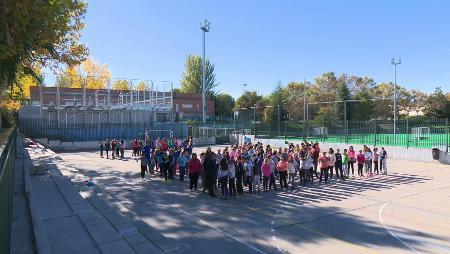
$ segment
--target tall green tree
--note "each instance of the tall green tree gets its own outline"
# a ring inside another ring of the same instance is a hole
[[[86,12],[87,5],[84,1],[80,0],[37,1],[33,0],[2,0],[0,6],[0,92],[4,90],[6,86],[13,86],[19,73],[30,74],[39,80],[39,75],[33,70],[37,66],[56,68],[60,63],[70,66],[78,65],[87,57],[87,47],[80,42],[81,31],[84,26],[83,19]]]
[[[450,99],[448,95],[444,94],[444,93],[441,87],[437,87],[433,93],[429,96],[428,97],[426,101],[426,106],[424,109],[424,114],[429,117],[440,118],[450,118]]]
[[[220,93],[214,97],[215,105],[215,115],[218,116],[222,116],[231,117],[233,113],[233,110],[235,106],[235,102],[234,98],[230,95],[225,93]]]
[[[258,94],[256,91],[245,91],[243,95],[242,95],[236,100],[235,109],[237,110],[245,108],[249,108],[254,106],[263,99],[263,96]]]
[[[278,116],[278,107],[280,107],[280,116],[282,120],[285,113],[285,94],[284,87],[280,84],[282,83],[278,83],[275,87],[271,94],[267,97],[267,102],[270,107],[265,108],[264,111],[264,117],[263,119],[265,123],[276,123]]]
[[[182,75],[180,82],[181,84],[180,91],[184,93],[202,93],[202,58],[197,55],[187,55],[185,62],[185,69]],[[205,85],[205,90],[207,94],[212,95],[216,95],[216,90],[215,90],[218,85],[216,81],[216,77],[214,72],[215,66],[207,58],[206,62]]]

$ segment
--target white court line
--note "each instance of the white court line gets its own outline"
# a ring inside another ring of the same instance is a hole
[[[408,244],[406,243],[401,239],[387,227],[383,220],[382,215],[382,213],[384,209],[389,203],[384,203],[379,210],[379,219],[383,226],[388,232],[388,233],[399,241],[405,246],[407,247],[415,253],[421,253],[418,251],[414,248]]]
[[[178,208],[179,210],[192,217],[197,219],[198,221],[207,226],[237,241],[252,249],[257,252],[261,254],[266,254],[265,252],[247,243],[239,238],[232,235],[218,228],[211,225],[205,221],[186,211],[180,208]]]

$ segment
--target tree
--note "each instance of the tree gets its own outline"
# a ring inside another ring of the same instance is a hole
[[[304,102],[306,90],[306,83],[290,82],[283,89],[284,104],[283,108],[291,117],[295,121],[304,120]],[[278,109],[273,109],[276,110]]]
[[[264,98],[262,97],[264,96],[258,95],[256,91],[245,91],[244,94],[239,97],[236,101],[235,105],[235,109],[237,110],[245,108],[249,108],[254,106],[260,101]]]
[[[187,55],[185,63],[185,69],[183,73],[182,77],[180,81],[181,84],[180,91],[184,93],[202,93],[202,58],[197,55]],[[206,63],[205,86],[206,93],[210,95],[215,95],[215,89],[218,85],[214,72],[215,67],[207,58]]]
[[[131,87],[130,82],[127,80],[123,80],[123,79],[121,80],[117,80],[112,83],[112,89],[115,90],[125,90],[129,91]]]
[[[143,91],[147,89],[147,86],[145,82],[144,81],[140,81],[136,87],[136,90],[139,91]]]
[[[110,72],[106,65],[107,64],[101,64],[92,58],[90,57],[82,62],[80,66],[76,67],[69,67],[58,77],[56,82],[58,86],[62,87],[75,88],[82,88],[84,83],[86,84],[86,88],[91,89],[104,89],[107,87],[107,83],[110,78]]]
[[[235,106],[235,102],[234,98],[230,95],[225,93],[221,93],[214,97],[215,105],[215,115],[218,116],[226,116],[231,117],[233,113],[233,110]]]
[[[449,96],[445,94],[444,93],[441,87],[437,87],[433,93],[429,96],[428,97],[426,101],[426,106],[424,109],[424,114],[429,117],[440,118],[450,118],[450,103]]]
[[[285,94],[284,87],[280,84],[282,83],[278,83],[275,87],[271,94],[267,97],[267,103],[270,107],[265,108],[263,116],[264,115],[263,119],[265,123],[269,123],[274,122],[278,119],[278,105],[280,108],[280,118],[283,119],[284,114],[285,116],[285,111],[284,107],[285,103]]]
[[[9,0],[5,0],[0,3],[0,42],[0,92],[4,90],[7,86],[13,86],[18,77],[17,74],[21,73],[31,75],[38,79],[39,75],[33,70],[37,63],[43,67],[57,68],[60,63],[70,66],[73,66],[78,64],[86,58],[87,54],[87,48],[79,42],[84,25],[83,20],[86,10],[87,5],[84,1],[80,0],[39,1],[31,0],[23,0],[19,1]]]

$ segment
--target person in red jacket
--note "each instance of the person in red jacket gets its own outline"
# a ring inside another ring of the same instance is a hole
[[[358,166],[358,174],[360,177],[364,176],[363,173],[363,168],[365,161],[365,157],[362,150],[360,150],[359,153],[356,158]]]
[[[192,156],[191,160],[188,163],[188,167],[190,183],[190,190],[193,191],[193,186],[197,191],[197,187],[198,179],[202,169],[202,165],[200,161],[197,157],[196,153],[193,153]]]

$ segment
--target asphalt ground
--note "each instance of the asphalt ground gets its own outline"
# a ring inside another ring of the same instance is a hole
[[[170,244],[174,246],[173,253],[450,253],[450,165],[393,160],[388,160],[389,174],[343,181],[333,179],[330,183],[316,183],[291,191],[272,191],[259,194],[246,194],[226,199],[212,198],[201,192],[201,183],[197,192],[190,192],[188,177],[182,182],[176,177],[174,181],[165,182],[159,175],[148,175],[144,181],[140,177],[140,163],[130,156],[132,152],[126,151],[127,156],[124,160],[100,158],[97,152],[76,152],[60,153],[63,164],[76,169],[87,179],[92,180],[97,187],[113,198],[107,202],[118,203],[129,211],[128,215],[145,223],[168,239]],[[198,153],[205,148],[194,148]]]

